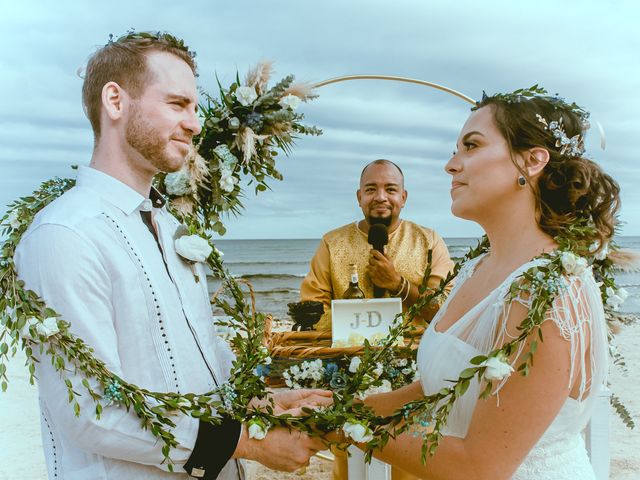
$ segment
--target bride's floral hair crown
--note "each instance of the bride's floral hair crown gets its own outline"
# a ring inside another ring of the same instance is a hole
[[[557,95],[550,97],[545,89],[536,85],[526,89],[520,89],[510,93],[500,93],[489,96],[485,94],[472,110],[492,106],[494,123],[506,141],[512,156],[512,161],[522,176],[527,179],[533,190],[539,215],[538,222],[540,228],[551,236],[569,236],[587,247],[595,242],[603,246],[613,237],[617,221],[616,216],[620,206],[619,187],[616,181],[602,170],[598,164],[584,155],[584,137],[589,125],[587,111],[575,103],[569,103]],[[525,152],[536,147],[545,148],[549,153],[548,162],[535,180],[530,178],[525,168],[516,161],[514,154]],[[592,226],[589,232],[584,232],[579,235],[570,230],[578,221]]]
[[[553,143],[561,155],[575,157],[581,157],[585,154],[584,139],[586,131],[591,127],[588,120],[589,112],[575,103],[569,103],[557,95],[549,96],[547,91],[536,84],[532,87],[520,89],[507,93],[499,93],[489,96],[483,91],[482,99],[471,110],[476,110],[490,100],[513,104],[523,103],[535,99],[539,99],[549,103],[558,114],[557,118],[546,118],[539,113],[534,114],[536,119],[553,138]],[[575,115],[580,121],[580,132],[571,136],[567,135],[562,112]]]

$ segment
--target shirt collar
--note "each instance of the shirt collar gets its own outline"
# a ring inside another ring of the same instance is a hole
[[[148,199],[124,183],[118,180],[110,175],[89,166],[79,166],[76,184],[77,186],[87,188],[97,193],[105,200],[121,210],[128,216],[136,210],[150,211],[152,207],[161,208],[165,205],[166,201],[160,193],[152,186]]]

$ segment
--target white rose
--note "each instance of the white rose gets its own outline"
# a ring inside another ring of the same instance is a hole
[[[361,358],[356,356],[352,358],[349,367],[349,372],[354,373],[356,373],[361,363]]]
[[[514,370],[512,366],[507,362],[503,355],[497,355],[499,356],[489,358],[484,362],[480,366],[486,367],[484,378],[489,381],[498,380],[502,380],[510,375]]]
[[[47,337],[47,338],[58,333],[59,331],[56,317],[47,317],[43,322],[39,322],[36,326],[36,330],[39,335]]]
[[[376,365],[376,367],[373,372],[376,378],[380,377],[384,371],[384,367],[382,363],[378,362]]]
[[[248,434],[249,438],[253,438],[257,440],[261,440],[265,438],[268,432],[268,428],[266,428],[261,424],[255,421],[250,421],[248,425]]]
[[[619,308],[624,302],[628,296],[628,292],[623,288],[616,290],[608,286],[606,290],[607,298],[606,304],[614,311],[619,309]]]
[[[300,104],[302,100],[298,97],[294,95],[288,94],[280,99],[279,104],[282,108],[287,109],[295,110]]]
[[[234,190],[235,186],[238,182],[237,178],[233,176],[231,169],[222,168],[221,171],[221,177],[219,182],[220,188],[224,191],[228,193],[232,192]]]
[[[608,244],[605,244],[601,250],[601,251],[597,253],[594,257],[596,259],[601,261],[602,260],[606,259],[609,253],[609,248]]]
[[[570,252],[563,252],[561,255],[561,261],[563,268],[568,275],[580,275],[588,268],[588,264],[585,258],[577,256]]]
[[[235,95],[240,104],[244,106],[248,106],[252,104],[258,97],[254,87],[244,86],[236,88]]]
[[[167,193],[171,195],[177,196],[181,196],[187,194],[191,192],[190,179],[188,174],[185,169],[181,169],[181,170],[167,174],[164,181]]]
[[[270,365],[272,362],[272,358],[269,356],[267,356],[264,361],[265,366],[266,365]]]
[[[371,441],[373,439],[373,435],[370,429],[364,425],[360,423],[352,422],[346,422],[342,428],[343,432],[349,437],[353,439],[355,442],[364,443]]]
[[[207,240],[198,235],[184,235],[175,240],[174,244],[177,253],[185,259],[195,262],[203,262],[208,258],[212,251],[212,247]]]
[[[37,330],[37,326],[40,322],[35,317],[31,317],[26,320],[26,321],[25,325],[20,329],[19,333],[21,337],[28,340],[32,340],[34,339],[31,334],[29,329],[31,328],[29,327],[36,327],[36,331]]]
[[[7,219],[7,221],[13,230],[18,229],[21,225],[21,223],[19,219],[18,213],[14,210],[9,215]]]

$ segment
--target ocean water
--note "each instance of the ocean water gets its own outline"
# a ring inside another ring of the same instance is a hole
[[[300,284],[308,271],[309,263],[319,244],[319,239],[222,240],[215,241],[217,248],[223,252],[225,267],[237,278],[244,279],[251,283],[255,294],[257,310],[273,314],[275,318],[287,319],[287,303],[299,301]],[[619,272],[616,276],[619,286],[624,287],[629,293],[629,297],[621,310],[628,313],[640,313],[640,273],[636,272],[631,273]],[[478,238],[444,238],[453,259],[459,259],[465,255],[469,248],[477,244]],[[617,242],[620,246],[640,250],[640,237],[635,236],[617,237]],[[219,279],[209,278],[210,291],[216,291],[220,284]]]

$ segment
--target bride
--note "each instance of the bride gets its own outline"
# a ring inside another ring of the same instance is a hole
[[[585,243],[603,249],[614,234],[615,214],[619,207],[619,186],[598,165],[584,157],[583,141],[587,114],[577,106],[552,97],[513,94],[484,97],[465,123],[457,141],[457,149],[444,168],[451,176],[452,214],[479,223],[489,237],[490,251],[463,266],[450,296],[424,334],[417,354],[421,380],[394,392],[370,396],[365,402],[380,415],[388,415],[408,402],[437,392],[469,365],[470,358],[491,352],[518,335],[517,326],[525,319],[533,299],[522,294],[509,302],[509,287],[522,272],[545,261],[536,256],[557,250],[556,236],[571,237],[569,226],[585,220],[595,227]],[[477,398],[485,386],[476,381],[454,405],[435,455],[420,463],[423,438],[405,432],[373,455],[425,479],[595,479],[581,434],[591,415],[600,386],[606,382],[608,355],[606,326],[599,288],[589,268],[581,274],[562,277],[562,286],[541,326],[543,341],[538,343],[529,375],[512,374],[508,379],[492,382],[492,395],[484,399]],[[533,341],[530,337],[522,350],[507,360],[516,368]]]

